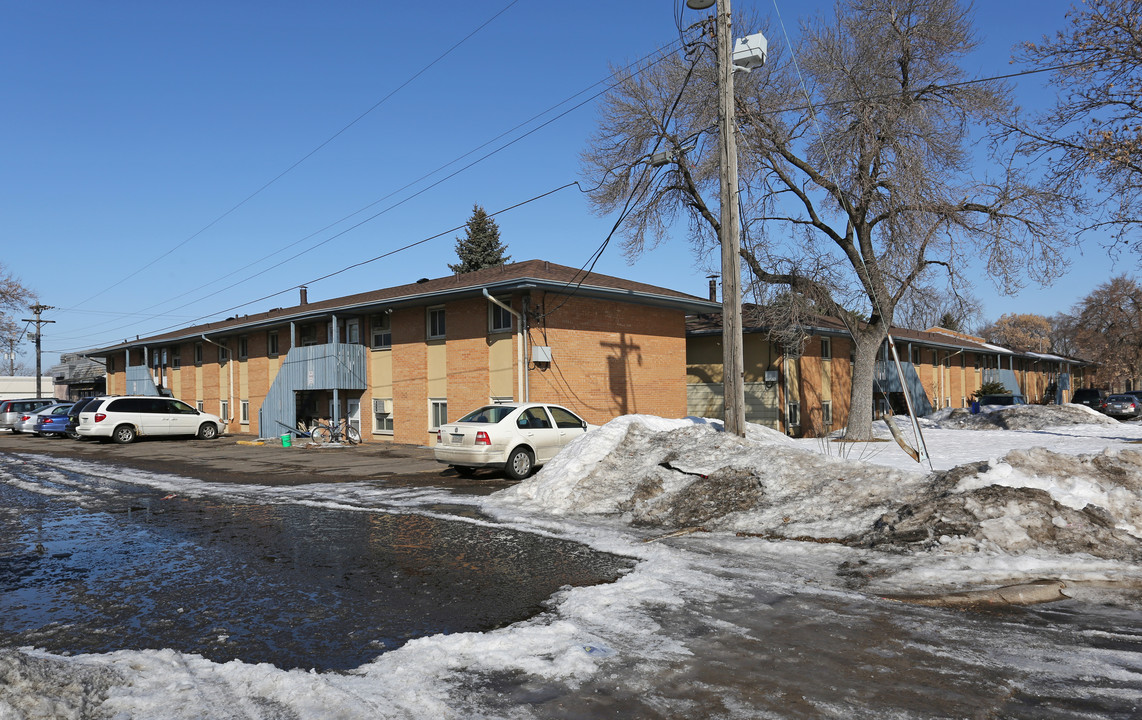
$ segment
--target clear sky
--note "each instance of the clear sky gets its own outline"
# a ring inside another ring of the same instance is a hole
[[[545,0],[440,0],[434,3],[251,1],[177,3],[115,0],[31,2],[0,0],[0,129],[5,145],[0,170],[0,261],[52,307],[44,334],[45,368],[62,352],[86,350],[203,321],[297,304],[297,285],[308,282],[311,301],[446,275],[459,231],[476,203],[493,213],[579,180],[579,154],[595,126],[597,101],[610,64],[626,65],[677,39],[674,0],[556,3]],[[513,260],[542,259],[582,267],[603,240],[616,218],[593,216],[584,195],[573,186],[496,217]],[[968,65],[982,77],[1010,72],[1010,47],[1063,27],[1068,1],[978,2],[977,27],[985,46]],[[1031,289],[1014,298],[999,298],[985,281],[977,287],[989,321],[1006,312],[1054,313],[1065,309],[1111,275],[1134,270],[1133,259],[1113,265],[1091,242],[1068,276],[1046,291]],[[595,271],[705,296],[707,281],[680,228],[677,238],[630,265],[613,242]],[[775,16],[775,5],[791,34],[800,18],[829,5],[819,0],[734,0],[734,9]],[[1041,76],[1018,81],[1019,103],[1032,108],[1046,99]],[[387,253],[393,254],[324,280],[315,279]],[[23,362],[34,363],[31,343],[23,342]],[[701,16],[686,9],[687,23]]]

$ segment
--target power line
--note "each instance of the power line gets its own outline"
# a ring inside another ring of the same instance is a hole
[[[241,282],[221,288],[214,292],[222,292],[255,277],[262,275],[306,254],[406,203],[541,130],[593,101],[615,87],[605,79],[600,80],[544,110],[434,170],[328,225],[303,237],[217,279],[144,308],[142,312],[165,305],[174,300],[195,293],[271,258],[281,257],[282,251],[296,246],[327,230],[331,229],[400,192],[438,173],[444,169],[541,118],[601,84],[605,84],[604,88],[546,121],[492,150],[460,168],[376,213],[295,254],[251,275],[244,275]],[[671,42],[654,50],[624,67],[623,72],[637,66],[640,74],[668,57],[676,43]],[[70,337],[78,339],[109,333],[129,326],[119,326],[108,330]],[[204,298],[199,298],[171,309],[182,309]],[[171,313],[151,315],[151,319]]]
[[[215,218],[197,231],[145,265],[123,278],[79,303],[84,304],[118,286],[159,262],[202,234],[250,201],[332,142],[422,75],[519,2],[519,0],[511,0],[505,7],[454,44],[374,104],[332,135],[238,203]]]

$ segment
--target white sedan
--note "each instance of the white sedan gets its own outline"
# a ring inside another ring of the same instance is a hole
[[[470,475],[477,468],[501,468],[513,479],[523,479],[556,455],[567,444],[594,427],[562,406],[539,403],[512,403],[483,406],[455,421],[439,426],[434,453],[437,461],[454,466],[461,475]]]

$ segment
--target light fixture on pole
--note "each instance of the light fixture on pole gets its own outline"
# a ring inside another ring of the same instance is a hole
[[[744,367],[741,304],[740,222],[738,204],[738,176],[733,72],[737,53],[731,51],[730,0],[716,0],[717,75],[719,100],[720,200],[720,229],[722,294],[724,427],[726,432],[745,437]],[[742,46],[743,69],[749,70],[765,62],[766,44],[764,36],[750,36]],[[703,10],[715,5],[715,0],[687,0],[687,6],[696,10]]]

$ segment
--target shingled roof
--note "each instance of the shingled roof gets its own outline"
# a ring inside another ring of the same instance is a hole
[[[526,289],[537,289],[560,295],[572,294],[663,307],[672,307],[688,312],[709,312],[721,306],[703,298],[656,286],[560,265],[542,260],[528,260],[465,273],[418,281],[397,286],[320,301],[306,303],[179,329],[89,351],[84,354],[100,356],[131,347],[169,343],[198,337],[204,334],[217,334],[264,327],[326,315],[333,311],[377,312],[383,309],[429,304],[463,297],[480,295],[483,288],[496,294]]]

